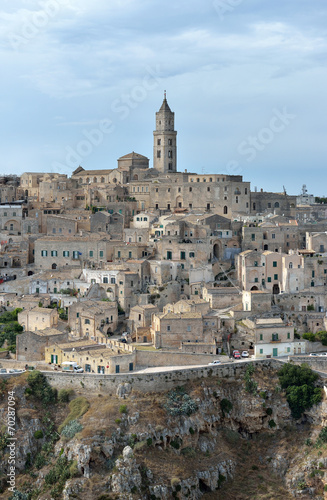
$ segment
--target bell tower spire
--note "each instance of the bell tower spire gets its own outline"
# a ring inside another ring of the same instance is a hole
[[[174,129],[174,112],[172,112],[168,104],[165,89],[163,102],[159,110],[156,114],[156,129],[153,134],[154,136],[154,157],[153,164],[154,168],[162,173],[172,173],[177,171],[177,143],[176,139],[177,133]]]

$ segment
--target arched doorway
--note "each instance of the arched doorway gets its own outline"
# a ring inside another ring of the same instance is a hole
[[[258,291],[258,287],[257,286],[253,286],[251,289],[251,291]]]
[[[55,263],[52,264],[52,268],[53,270],[57,269],[57,264]]]
[[[278,284],[274,284],[273,289],[273,294],[278,294],[280,293],[280,289]]]
[[[34,274],[33,271],[29,271],[28,274],[28,276],[32,276]]]
[[[266,251],[268,250],[268,246],[266,243],[263,248],[265,252]]]

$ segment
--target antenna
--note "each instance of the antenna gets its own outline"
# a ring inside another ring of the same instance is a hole
[[[164,100],[166,100],[166,90],[164,90]]]

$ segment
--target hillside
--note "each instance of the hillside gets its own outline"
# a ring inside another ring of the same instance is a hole
[[[32,388],[27,382],[28,373],[1,383],[1,457],[0,461],[2,498],[7,499],[12,495],[7,489],[8,449],[6,445],[6,412],[8,391],[15,391],[17,416],[16,431],[16,466],[18,471],[16,487],[23,495],[16,498],[45,500],[50,498],[91,500],[200,499],[263,499],[324,498],[324,485],[327,480],[327,447],[323,429],[326,406],[325,401],[306,412],[302,419],[294,421],[275,369],[259,366],[244,375],[220,378],[215,376],[190,382],[167,392],[145,393],[136,392],[126,385],[118,387],[117,394],[104,395],[83,391],[83,387],[77,391],[61,390],[58,395],[35,373]]]

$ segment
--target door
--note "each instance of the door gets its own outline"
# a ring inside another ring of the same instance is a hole
[[[54,364],[58,364],[57,359],[58,361],[58,359],[57,355],[51,355],[51,363]]]
[[[279,356],[278,355],[278,348],[273,348],[273,357]]]

